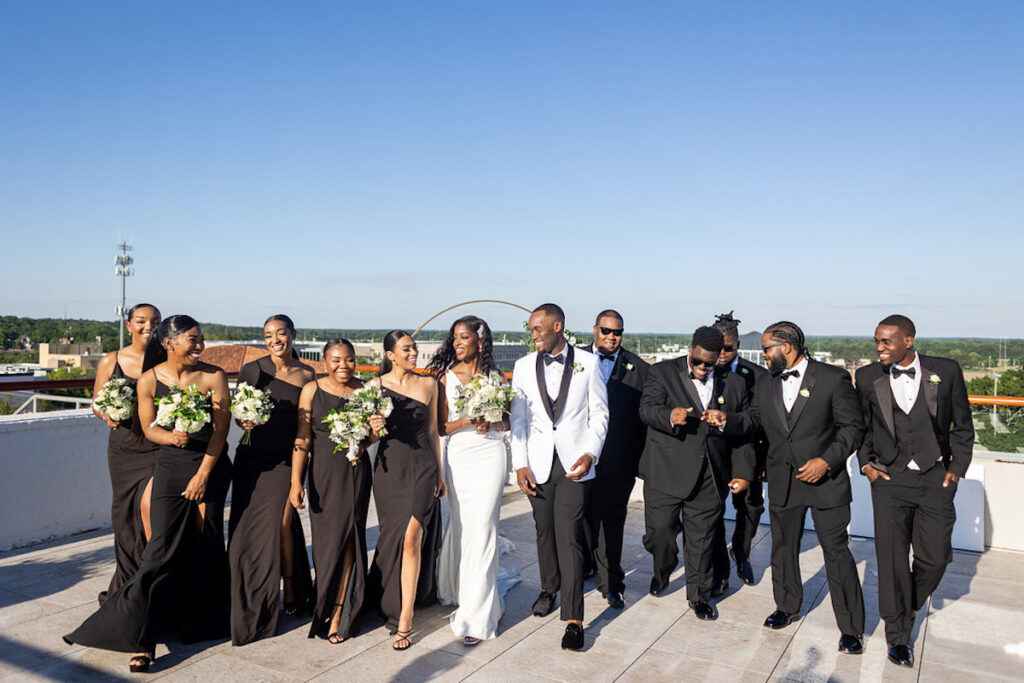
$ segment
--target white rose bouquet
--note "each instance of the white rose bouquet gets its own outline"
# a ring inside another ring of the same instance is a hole
[[[151,426],[159,426],[191,434],[198,432],[207,424],[211,422],[211,413],[208,401],[209,396],[200,392],[197,384],[193,384],[184,389],[176,386],[172,386],[168,395],[154,400],[157,410],[157,416]]]
[[[352,393],[344,410],[332,410],[322,421],[330,426],[329,437],[336,445],[334,452],[346,450],[346,458],[354,465],[358,462],[359,444],[371,434],[369,419],[372,415],[379,415],[385,418],[391,414],[393,407],[391,399],[385,396],[378,386],[367,386]],[[387,435],[387,429],[382,429],[380,433],[382,437]]]
[[[264,424],[270,419],[273,403],[270,397],[270,389],[260,390],[245,382],[239,382],[232,397],[231,411],[234,418],[240,422],[248,421],[258,425]],[[239,441],[240,445],[249,445],[251,441],[251,431],[245,431]]]
[[[105,383],[94,398],[93,406],[112,420],[119,421],[127,420],[133,415],[136,404],[136,398],[134,390],[129,386],[124,378],[113,378]]]
[[[504,415],[508,412],[511,401],[516,394],[508,384],[502,383],[500,374],[493,370],[489,375],[474,375],[469,382],[455,388],[455,404],[459,418],[472,420],[483,419],[488,422],[497,422],[503,419]]]

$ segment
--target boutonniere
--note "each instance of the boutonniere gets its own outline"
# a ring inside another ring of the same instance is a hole
[[[740,372],[743,374],[749,374],[750,371],[745,367],[740,367]]]
[[[804,388],[799,391],[799,395],[805,398],[809,398],[810,397],[810,393],[809,389],[805,388]]]
[[[574,362],[572,366],[573,375],[579,373],[583,371],[583,366],[578,362]]]
[[[634,365],[629,362],[625,362],[624,366],[627,371],[630,371],[634,369]]]
[[[719,396],[717,399],[718,404],[720,405],[724,405],[725,401],[724,397],[723,396]]]
[[[927,381],[934,385],[938,385],[942,380],[938,375],[933,373],[929,376]]]

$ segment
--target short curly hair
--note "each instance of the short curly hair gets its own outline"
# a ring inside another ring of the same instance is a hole
[[[699,347],[713,353],[720,353],[724,345],[724,337],[721,331],[713,327],[707,326],[703,326],[696,329],[691,342],[691,347]]]

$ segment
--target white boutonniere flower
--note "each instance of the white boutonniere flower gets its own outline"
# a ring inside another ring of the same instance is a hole
[[[723,405],[725,402],[725,400],[723,396],[719,396],[717,399],[717,401],[719,405]]]
[[[630,371],[634,369],[634,365],[632,363],[628,362],[624,364],[624,366],[627,371]]]
[[[578,362],[574,362],[572,366],[573,373],[575,374],[579,373],[583,371],[583,366]]]
[[[928,382],[932,384],[937,385],[942,381],[938,375],[933,373],[928,378]]]
[[[749,370],[745,367],[740,367],[740,372],[743,374],[749,374]]]
[[[810,393],[809,389],[805,388],[804,388],[799,391],[799,395],[805,398],[809,398],[810,397]]]

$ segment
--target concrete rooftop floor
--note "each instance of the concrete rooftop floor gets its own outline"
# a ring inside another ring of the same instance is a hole
[[[938,591],[919,615],[915,637],[916,667],[904,670],[887,662],[884,626],[877,615],[877,574],[872,541],[856,538],[851,545],[863,579],[867,613],[866,653],[857,657],[837,653],[838,636],[827,591],[821,552],[812,533],[805,534],[801,558],[805,590],[804,617],[786,629],[772,632],[761,624],[774,607],[768,563],[770,540],[767,527],[761,526],[752,554],[757,584],[743,587],[733,573],[730,590],[716,602],[721,616],[716,622],[699,622],[687,607],[682,569],[677,570],[668,592],[658,599],[646,594],[651,576],[651,560],[642,547],[643,504],[631,503],[623,559],[628,572],[625,610],[610,609],[588,581],[586,601],[586,650],[564,653],[559,647],[563,627],[556,612],[543,619],[530,616],[530,607],[540,589],[530,506],[520,493],[510,493],[503,501],[501,533],[517,546],[502,558],[502,565],[519,567],[523,579],[508,595],[498,638],[468,649],[447,628],[448,609],[437,606],[417,611],[412,648],[393,653],[389,634],[374,621],[358,636],[338,645],[306,638],[308,620],[283,618],[279,636],[239,648],[222,641],[188,645],[161,645],[150,674],[128,674],[127,655],[66,645],[59,636],[73,629],[96,608],[96,594],[107,586],[113,567],[112,535],[101,531],[0,554],[0,678],[7,680],[116,680],[120,679],[286,681],[329,680],[360,681],[524,681],[664,681],[721,679],[729,681],[1024,680],[1024,554],[993,550],[982,554],[957,552]],[[370,547],[375,543],[376,527],[371,504]]]

